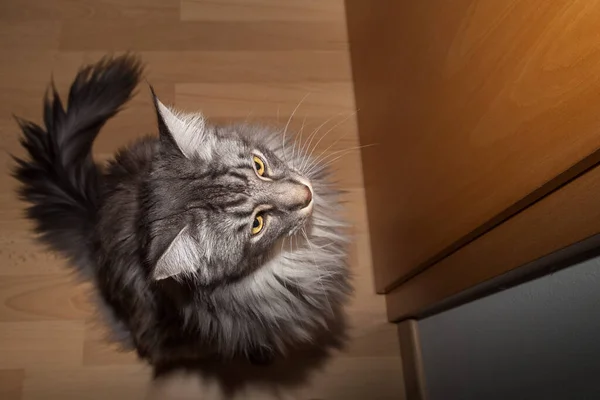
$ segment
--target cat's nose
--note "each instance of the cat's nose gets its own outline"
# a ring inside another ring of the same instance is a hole
[[[312,204],[313,196],[311,188],[307,184],[300,182],[286,181],[288,182],[279,183],[275,182],[274,189],[272,193],[272,198],[279,207],[291,211],[295,211],[307,209]]]
[[[305,196],[303,207],[304,208],[308,207],[311,203],[312,201],[312,192],[310,188],[308,186],[304,185],[303,184],[303,188]]]

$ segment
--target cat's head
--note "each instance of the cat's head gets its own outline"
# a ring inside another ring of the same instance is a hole
[[[274,140],[273,134],[261,127],[245,126],[210,126],[201,115],[178,113],[154,97],[158,118],[160,141],[160,150],[154,162],[150,178],[146,184],[145,211],[149,233],[148,256],[153,269],[151,274],[154,280],[192,278],[202,285],[213,285],[236,279],[261,266],[276,248],[282,237],[293,234],[304,227],[310,219],[314,202],[311,182],[287,161],[281,147],[281,139]]]

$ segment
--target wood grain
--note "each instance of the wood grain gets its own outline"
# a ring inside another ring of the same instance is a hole
[[[63,0],[21,0],[17,1],[0,1],[0,21],[28,21],[37,20],[41,21],[54,20],[58,21],[79,20],[112,20],[118,19],[173,20],[179,19],[179,0],[128,0],[124,2],[117,0],[81,0],[77,1]]]
[[[60,35],[61,24],[57,22],[45,21],[38,21],[34,22],[30,21],[19,22],[5,21],[0,22],[0,50],[22,49],[33,50],[46,50],[58,48]]]
[[[346,4],[350,37],[361,140],[382,144],[363,156],[377,288],[384,292],[464,245],[502,220],[524,208],[566,181],[554,178],[577,165],[600,148],[600,116],[594,105],[600,103],[600,45],[597,22],[600,15],[600,2],[586,0],[541,2],[533,0],[517,1],[389,2],[377,3],[348,0]]]
[[[600,232],[600,166],[590,171],[536,203],[458,251],[397,288],[386,296],[389,318],[394,321],[417,315],[432,306],[480,283],[499,276],[516,268],[594,236]]]
[[[76,284],[73,278],[61,274],[50,275],[0,276],[0,321],[63,320],[81,320],[90,315],[86,294],[89,288]]]
[[[148,51],[141,53],[148,65],[149,79],[161,82],[184,83],[265,83],[276,84],[283,83],[314,82],[334,83],[339,82],[350,83],[352,78],[348,50],[311,50],[227,51],[220,50],[216,51],[186,51],[178,54],[178,62],[174,63],[170,52],[156,51]]]
[[[7,369],[5,370],[0,370],[0,397],[5,400],[18,400],[22,399],[23,382],[25,375],[24,370],[20,369],[11,370]]]
[[[228,84],[196,83],[192,84],[176,84],[176,103],[182,107],[201,109],[204,113],[217,117],[226,117],[230,116],[245,117],[249,115],[253,117],[260,117],[278,115],[290,115],[300,103],[299,110],[301,114],[327,118],[333,116],[345,114],[347,116],[352,114],[355,110],[352,94],[352,87],[350,83],[334,83],[258,84]]]
[[[8,174],[12,164],[9,154],[25,155],[18,143],[18,130],[11,113],[41,123],[41,99],[52,75],[60,92],[64,94],[78,68],[109,53],[130,50],[139,51],[147,65],[146,77],[163,101],[194,112],[200,110],[215,123],[254,121],[282,130],[296,105],[307,92],[311,93],[298,109],[288,128],[289,145],[293,145],[293,133],[303,129],[301,142],[308,146],[308,136],[322,125],[309,147],[316,155],[333,159],[348,149],[359,147],[348,45],[346,35],[343,0],[312,1],[230,0],[194,1],[160,0],[0,1],[0,74],[0,352],[0,398],[5,399],[199,399],[330,399],[403,399],[402,367],[395,326],[386,322],[385,298],[374,294],[360,151],[352,150],[334,162],[334,177],[347,192],[344,198],[347,216],[352,225],[351,264],[356,290],[349,308],[349,345],[299,385],[287,385],[250,382],[240,391],[229,393],[213,379],[180,373],[153,383],[151,372],[132,352],[124,352],[106,341],[107,331],[91,302],[91,285],[79,283],[63,259],[36,244],[31,232],[32,224],[23,219],[23,207],[14,194],[16,183]],[[100,163],[109,158],[116,149],[143,135],[155,133],[155,117],[147,87],[141,85],[131,103],[103,129],[93,149]],[[242,380],[246,375],[234,370]]]
[[[56,366],[50,370],[37,369],[29,371],[24,383],[23,399],[85,399],[108,399],[113,398],[144,399],[150,385],[150,373],[146,367],[140,365],[126,366],[112,365],[102,367],[84,368],[73,366]]]
[[[5,369],[25,368],[27,372],[31,369],[50,369],[61,366],[82,366],[83,352],[84,325],[82,321],[65,321],[0,322],[0,370]]]
[[[91,318],[85,321],[85,329],[83,349],[83,365],[87,367],[92,366],[129,365],[139,366],[139,362],[135,353],[122,348],[108,340],[110,337],[110,333],[106,325],[100,320],[96,318]]]
[[[202,398],[263,400],[287,398],[294,399],[357,399],[374,398],[372,388],[378,388],[378,400],[398,400],[403,389],[402,382],[397,375],[399,359],[395,357],[386,358],[339,359],[327,366],[321,375],[315,379],[311,389],[297,388],[292,392],[271,391],[255,387],[248,387],[242,392],[224,396],[219,394],[219,389],[215,382],[188,375],[175,376],[167,381],[151,382],[147,368],[134,365],[117,365],[80,368],[58,367],[48,371],[34,370],[27,376],[24,387],[24,398],[29,400],[54,398],[58,399],[79,398],[104,400],[108,398],[151,399],[195,399]],[[368,364],[370,373],[365,374],[365,364]]]
[[[179,22],[147,21],[142,18],[128,21],[116,20],[110,22],[111,35],[106,35],[106,21],[67,21],[63,23],[60,36],[60,50],[94,50],[109,49],[113,51],[133,49],[140,50],[162,50],[177,51],[218,50],[343,50],[347,48],[345,24],[332,22],[289,22],[279,21],[257,22],[204,22],[200,23],[191,21]]]
[[[61,257],[54,253],[46,250],[41,246],[35,242],[30,233],[13,232],[15,233],[7,236],[0,236],[0,262],[2,274],[2,278],[10,276],[45,275],[60,275],[64,274],[64,261]],[[0,230],[4,230],[1,226]]]
[[[321,21],[326,20],[339,21],[344,19],[344,5],[342,1],[334,0],[311,0],[282,2],[278,0],[225,0],[221,1],[201,0],[182,0],[181,5],[182,20],[218,21],[222,20],[255,21],[281,20],[288,21]]]

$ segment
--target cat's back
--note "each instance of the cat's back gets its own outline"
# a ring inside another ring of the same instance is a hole
[[[103,189],[101,206],[99,211],[96,235],[100,250],[110,254],[114,257],[124,254],[134,254],[140,245],[141,236],[139,230],[139,220],[143,187],[149,176],[153,159],[159,147],[158,139],[153,137],[145,137],[118,151],[113,160],[108,163],[103,175]]]
[[[148,328],[143,324],[153,325],[152,313],[154,302],[152,294],[148,290],[142,252],[145,237],[140,219],[142,207],[142,194],[145,183],[149,177],[153,161],[159,146],[157,138],[148,137],[139,140],[117,152],[113,160],[109,162],[103,172],[101,205],[98,211],[94,235],[94,244],[96,276],[95,282],[102,299],[103,309],[109,309],[107,322],[120,337],[136,337]]]
[[[110,161],[105,172],[105,180],[107,188],[110,189],[114,186],[132,181],[136,182],[146,177],[150,170],[152,161],[159,148],[159,143],[158,138],[149,136],[138,140],[126,147],[119,150],[112,161]]]

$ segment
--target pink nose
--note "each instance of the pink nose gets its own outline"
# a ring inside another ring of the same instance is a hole
[[[312,193],[309,187],[305,185],[304,184],[304,188],[306,195],[305,201],[304,204],[304,208],[310,205],[310,204],[312,200]]]

